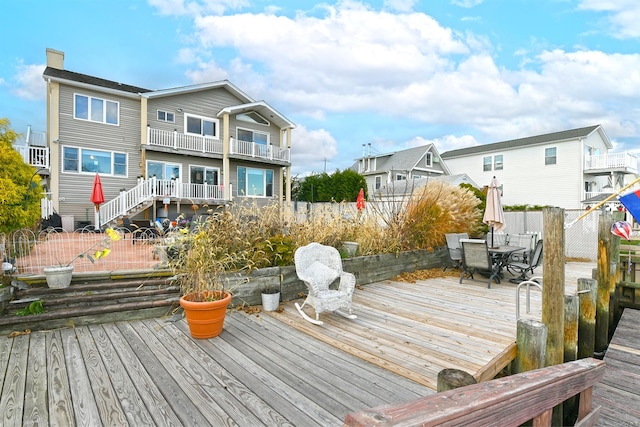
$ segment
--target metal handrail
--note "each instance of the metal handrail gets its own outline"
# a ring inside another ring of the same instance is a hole
[[[538,288],[542,291],[542,284],[536,280],[542,281],[542,276],[535,276],[519,283],[516,288],[516,319],[519,320],[520,318],[520,290],[522,286],[526,285],[526,311],[528,315],[530,312],[530,291],[532,284]]]

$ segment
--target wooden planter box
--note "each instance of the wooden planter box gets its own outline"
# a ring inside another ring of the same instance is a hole
[[[360,256],[343,259],[343,269],[354,274],[358,285],[364,285],[370,283],[391,279],[401,273],[433,268],[439,268],[446,264],[448,260],[447,248],[438,248],[432,252],[424,250],[409,251],[398,254],[385,254],[366,256]],[[230,288],[233,294],[232,306],[261,305],[261,290],[268,288],[280,288],[282,302],[300,298],[307,293],[306,285],[297,278],[294,265],[281,267],[272,267],[256,270],[248,275],[240,274],[231,275]]]

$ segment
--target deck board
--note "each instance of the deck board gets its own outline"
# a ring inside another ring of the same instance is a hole
[[[221,336],[210,340],[193,340],[184,320],[175,318],[142,320],[37,332],[12,338],[0,337],[0,365],[2,369],[0,405],[1,425],[90,425],[181,426],[192,425],[339,426],[347,413],[385,404],[398,403],[434,393],[439,369],[458,368],[480,376],[495,370],[494,359],[506,360],[515,339],[515,286],[507,281],[487,289],[485,281],[458,281],[457,276],[409,283],[385,281],[359,287],[353,299],[357,320],[349,320],[330,313],[321,315],[326,325],[312,325],[300,317],[291,301],[283,305],[285,311],[253,314],[230,310]],[[533,292],[531,316],[540,316],[540,294]],[[569,293],[576,284],[566,283]]]
[[[594,386],[593,395],[594,404],[602,406],[600,419],[597,425],[601,426],[638,425],[640,418],[640,390],[638,386],[640,382],[640,330],[636,327],[640,322],[640,310],[626,308],[620,320],[604,357],[606,368],[602,381]]]

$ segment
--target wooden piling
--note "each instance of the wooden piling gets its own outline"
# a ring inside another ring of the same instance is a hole
[[[607,348],[609,333],[610,274],[610,261],[611,228],[613,221],[611,214],[604,212],[599,216],[598,233],[598,248],[597,269],[598,283],[596,307],[595,354],[603,354]]]
[[[578,331],[579,305],[579,299],[578,295],[565,295],[564,308],[564,363],[570,362],[577,359]],[[577,417],[578,399],[574,396],[563,402],[563,416],[565,425],[573,425],[572,421]]]
[[[544,282],[542,293],[542,322],[546,325],[548,333],[546,348],[546,366],[550,366],[563,363],[564,335],[564,320],[565,258],[564,229],[564,209],[558,208],[545,208],[543,212],[544,242],[543,270]]]
[[[578,359],[593,357],[595,346],[596,314],[596,305],[598,282],[594,279],[579,278],[577,284],[579,303],[578,347],[577,352]]]
[[[517,353],[513,365],[513,373],[520,373],[537,369],[544,367],[547,337],[547,328],[542,322],[529,318],[522,318],[517,321],[517,334],[516,338],[517,348]]]
[[[437,376],[437,392],[446,391],[465,386],[478,383],[472,375],[465,371],[457,369],[442,369]]]
[[[608,329],[607,344],[611,339],[615,330],[616,324],[615,317],[617,309],[616,285],[619,280],[619,273],[618,262],[616,262],[619,258],[619,243],[618,246],[618,252],[615,251],[615,243],[612,243],[613,250],[612,251],[612,262],[610,262],[609,279],[609,312]],[[614,240],[619,240],[615,235]]]

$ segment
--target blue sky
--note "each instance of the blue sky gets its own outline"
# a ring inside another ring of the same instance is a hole
[[[592,125],[601,124],[618,151],[640,151],[640,3],[635,0],[434,0],[334,1],[320,2],[300,0],[113,0],[106,2],[79,0],[0,0],[4,18],[0,31],[0,117],[8,117],[15,131],[45,130],[45,87],[42,78],[46,47],[65,52],[65,69],[151,89],[158,89],[228,79],[255,100],[265,100],[294,123],[292,158],[294,173],[331,172],[351,166],[369,143],[373,153],[386,153],[433,142],[442,151]]]

